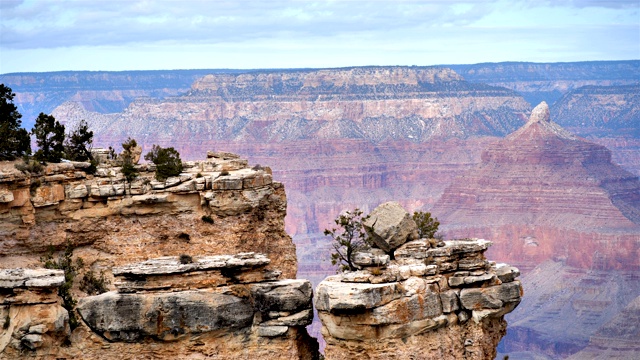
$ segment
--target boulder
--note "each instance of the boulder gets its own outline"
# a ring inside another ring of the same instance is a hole
[[[230,330],[248,327],[253,323],[254,310],[249,300],[232,295],[201,291],[183,291],[171,293],[122,294],[115,292],[109,292],[99,295],[82,298],[76,308],[85,322],[93,331],[111,341],[135,342],[150,337],[165,341],[169,341],[188,334],[195,334],[219,330]]]
[[[519,301],[522,294],[522,289],[519,281],[513,281],[515,282],[505,283],[500,285],[483,288],[476,288],[462,289],[460,293],[460,302],[465,309],[472,310],[495,309],[499,309],[503,307],[504,303]]]
[[[365,267],[384,266],[388,264],[390,259],[389,255],[385,254],[382,249],[371,248],[371,249],[360,251],[355,253],[353,257],[353,262],[357,265]]]
[[[381,306],[403,296],[403,290],[397,282],[377,284],[332,282],[324,280],[320,283],[316,290],[316,299],[315,301],[316,309],[320,311],[344,311],[357,312]]]
[[[306,309],[312,308],[312,296],[313,292],[311,283],[307,280],[301,279],[287,279],[278,281],[259,283],[249,285],[250,292],[258,310],[262,312],[277,311],[297,312]]]
[[[394,250],[409,240],[414,240],[418,238],[418,230],[417,225],[408,212],[397,202],[388,202],[380,205],[371,212],[368,217],[363,223],[367,231],[371,237],[375,245],[387,253]]]

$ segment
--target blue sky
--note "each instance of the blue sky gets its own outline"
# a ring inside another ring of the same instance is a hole
[[[244,1],[184,0],[180,1],[112,0],[0,0],[0,73],[72,70],[139,70],[150,69],[335,67],[370,65],[425,65],[512,61],[556,62],[569,61],[640,59],[640,0],[524,0],[340,1],[292,1],[278,0]]]

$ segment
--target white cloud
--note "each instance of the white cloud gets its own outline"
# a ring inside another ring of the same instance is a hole
[[[442,63],[471,63],[485,61],[568,61],[640,58],[640,28],[637,1],[502,0],[368,1],[297,1],[293,0],[251,1],[33,0],[7,2],[1,0],[4,7],[1,15],[0,50],[0,72],[87,69],[91,70],[225,67],[232,68],[348,66],[385,64],[406,65],[426,65]]]

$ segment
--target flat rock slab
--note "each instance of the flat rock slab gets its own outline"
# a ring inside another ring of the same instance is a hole
[[[519,281],[512,281],[514,282],[505,283],[500,285],[483,288],[478,288],[462,289],[460,293],[460,302],[465,309],[472,310],[495,309],[499,309],[503,307],[505,303],[518,302],[520,301],[522,294],[522,287]]]
[[[361,283],[351,283],[328,281],[325,280],[320,283],[316,289],[316,297],[315,304],[317,310],[334,312],[347,311],[355,313],[363,311],[384,305],[403,296],[403,291],[397,282],[377,284]]]
[[[184,264],[180,262],[179,257],[164,257],[152,259],[146,261],[113,268],[113,272],[114,276],[122,276],[129,277],[157,275],[177,274],[198,271],[248,268],[252,268],[264,266],[270,263],[270,259],[263,254],[250,253],[241,253],[234,255],[224,255],[210,256],[194,258],[193,262]]]
[[[15,269],[0,269],[0,288],[19,288],[17,287],[29,288],[42,287],[47,288],[58,287],[64,283],[65,279],[63,270],[14,268]]]
[[[363,222],[375,245],[386,252],[396,249],[408,240],[418,239],[418,230],[417,225],[408,212],[397,202],[388,202],[382,204],[377,207],[370,213],[368,218]]]
[[[250,292],[256,305],[258,311],[265,312],[274,311],[297,312],[306,309],[312,308],[312,303],[313,289],[310,281],[302,279],[287,279],[278,281],[259,283],[249,285]]]
[[[135,342],[148,337],[169,341],[186,334],[195,334],[224,329],[238,329],[251,326],[254,314],[254,308],[249,300],[232,295],[202,291],[183,291],[170,293],[124,294],[110,292],[81,299],[77,308],[83,319],[92,330],[111,341]]]

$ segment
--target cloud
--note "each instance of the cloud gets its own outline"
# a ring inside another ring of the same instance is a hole
[[[154,42],[163,43],[208,43],[238,42],[260,38],[301,37],[326,37],[374,31],[390,31],[419,27],[460,26],[472,23],[487,14],[491,9],[484,1],[326,1],[309,2],[305,1],[148,1],[139,0],[135,1],[29,1],[19,4],[3,12],[1,47],[18,49],[116,45]]]

